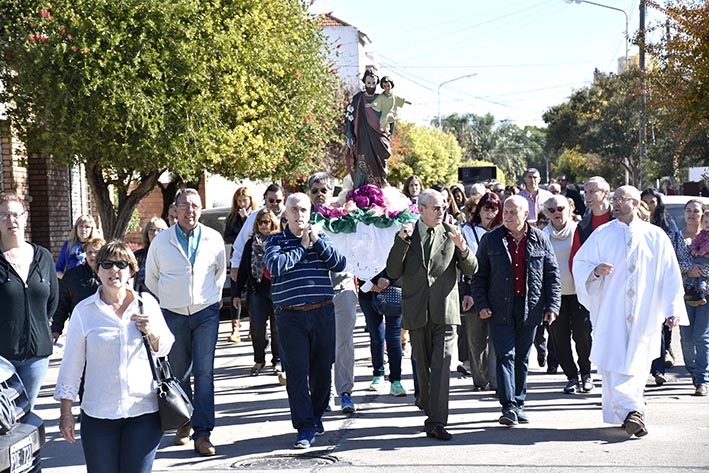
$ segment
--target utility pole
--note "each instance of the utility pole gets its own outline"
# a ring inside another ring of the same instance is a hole
[[[639,117],[639,156],[637,168],[636,185],[639,188],[643,186],[643,174],[642,167],[645,160],[646,148],[646,95],[645,66],[645,26],[646,0],[640,0],[639,13],[639,58],[640,80]]]

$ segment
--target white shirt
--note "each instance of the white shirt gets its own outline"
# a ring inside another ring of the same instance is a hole
[[[573,261],[573,275],[579,301],[589,310],[593,329],[593,343],[590,360],[601,369],[632,376],[647,376],[652,361],[660,350],[660,334],[662,323],[670,316],[679,317],[681,326],[688,324],[683,295],[684,294],[679,266],[669,238],[660,228],[649,223],[635,219],[628,225],[616,219],[597,228],[580,248]],[[597,278],[593,275],[594,268],[601,262],[613,264],[615,268],[610,275]]]
[[[77,401],[80,382],[85,365],[85,385],[81,408],[89,416],[102,419],[117,419],[133,417],[158,411],[156,387],[140,332],[130,317],[139,312],[138,296],[143,300],[145,314],[149,316],[153,333],[160,338],[156,356],[160,357],[168,355],[175,338],[167,326],[157,301],[148,293],[133,293],[136,298],[126,309],[121,319],[99,296],[100,287],[96,293],[79,303],[74,309],[68,326],[65,350],[56,384],[54,398]]]

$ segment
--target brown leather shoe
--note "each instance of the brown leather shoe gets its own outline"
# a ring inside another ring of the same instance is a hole
[[[451,440],[453,436],[442,426],[437,425],[431,430],[426,433],[427,437],[445,441]]]
[[[216,453],[216,449],[210,441],[210,436],[203,436],[198,438],[194,442],[194,446],[195,452],[199,453],[202,456],[214,456]]]
[[[174,442],[175,445],[185,445],[189,442],[190,438],[191,429],[191,425],[192,424],[188,423],[176,431]]]

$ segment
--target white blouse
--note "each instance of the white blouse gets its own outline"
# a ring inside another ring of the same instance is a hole
[[[90,417],[105,419],[118,419],[138,416],[158,411],[155,381],[154,382],[142,336],[131,316],[139,312],[138,298],[142,299],[145,313],[149,318],[154,335],[159,337],[157,356],[167,356],[175,340],[165,321],[158,303],[150,294],[133,292],[134,300],[126,309],[121,319],[99,296],[100,287],[96,293],[79,303],[74,309],[68,326],[65,349],[56,385],[54,397],[57,401],[61,399],[77,400],[80,382],[85,365],[85,385],[81,408]]]

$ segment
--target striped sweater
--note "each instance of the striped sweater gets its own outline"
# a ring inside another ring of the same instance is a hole
[[[287,227],[283,232],[272,235],[266,240],[265,264],[272,278],[272,299],[275,307],[286,307],[315,304],[334,298],[334,293],[330,276],[330,271],[341,271],[345,269],[346,263],[344,256],[333,246],[331,241],[324,233],[320,233],[318,241],[306,250],[301,244],[301,238],[293,235]]]

